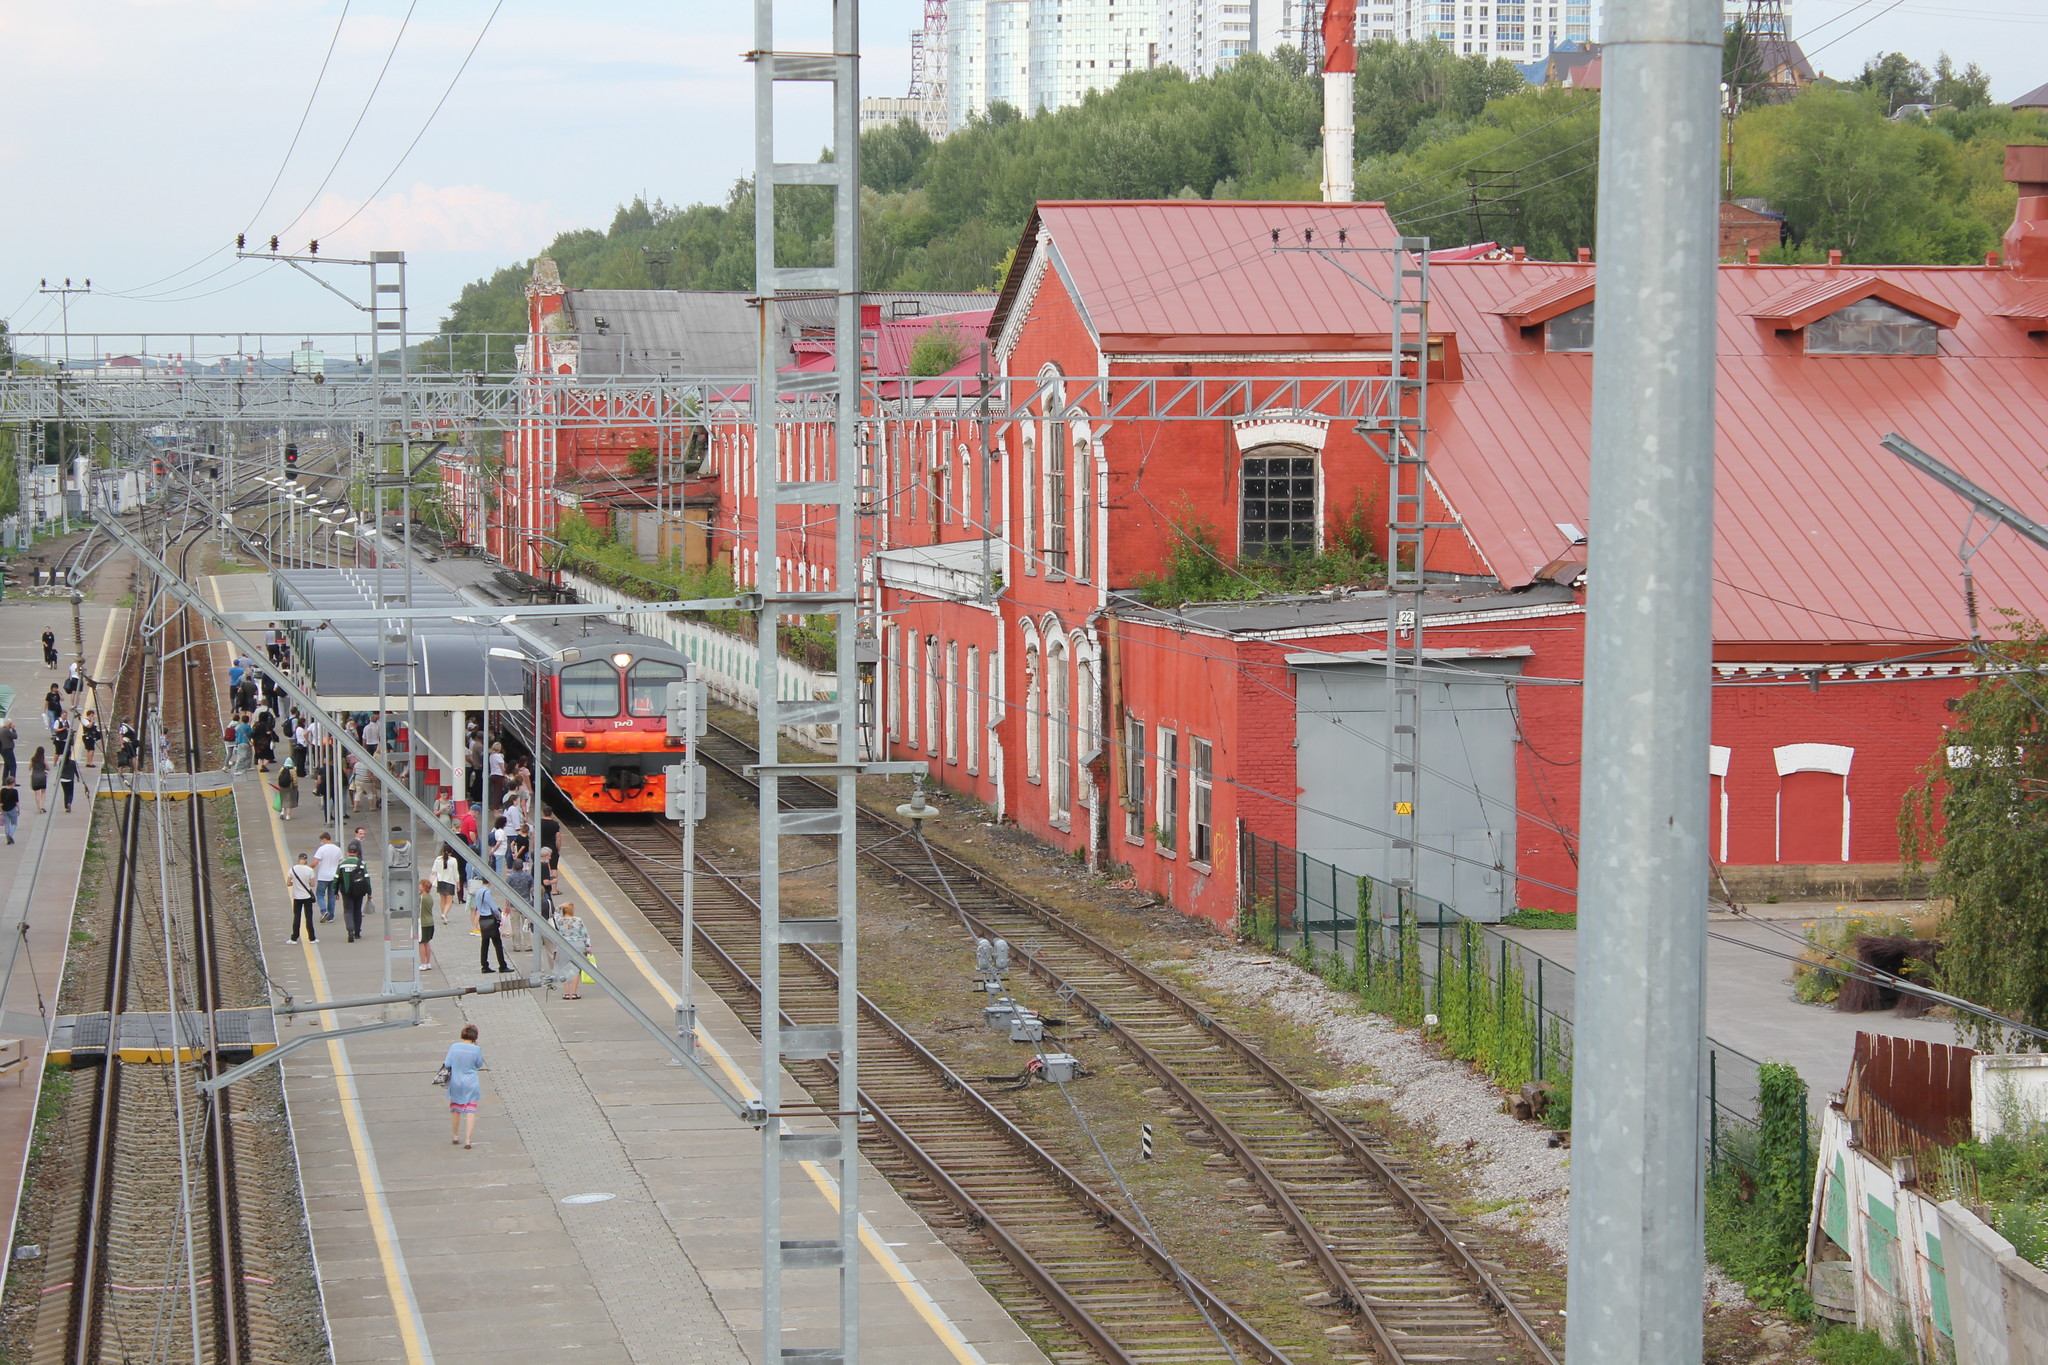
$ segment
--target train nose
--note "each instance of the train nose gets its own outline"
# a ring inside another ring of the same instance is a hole
[[[647,778],[637,764],[613,764],[606,770],[605,789],[608,794],[615,794],[623,799],[639,795],[647,786]]]

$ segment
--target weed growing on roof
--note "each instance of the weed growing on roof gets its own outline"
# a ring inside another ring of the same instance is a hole
[[[1359,492],[1348,507],[1334,515],[1325,530],[1323,550],[1317,553],[1263,557],[1229,556],[1222,549],[1218,530],[1184,499],[1166,523],[1174,538],[1163,575],[1139,575],[1136,588],[1147,605],[1170,608],[1190,603],[1254,600],[1268,595],[1384,586],[1385,564],[1373,551],[1376,529],[1373,503]]]

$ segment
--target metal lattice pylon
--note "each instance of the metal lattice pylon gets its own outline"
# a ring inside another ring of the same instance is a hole
[[[763,1231],[763,1361],[849,1365],[858,1358],[859,1111],[855,781],[862,772],[922,770],[922,765],[862,764],[858,738],[855,653],[858,617],[861,362],[859,271],[858,5],[855,0],[835,0],[829,52],[786,53],[775,50],[774,0],[755,0],[756,190],[756,286],[762,348],[752,416],[758,491],[756,581],[762,605],[758,630],[761,1060]],[[836,690],[828,699],[784,697],[777,624],[784,615],[829,615],[834,625]],[[831,159],[810,164],[775,161],[775,92],[781,82],[819,82],[832,88]],[[831,918],[783,919],[779,891],[781,839],[798,833],[834,839],[835,910]],[[785,268],[775,261],[776,196],[787,186],[821,187],[833,195],[832,264]],[[779,966],[784,942],[803,942],[838,953],[837,1007],[834,1024],[797,1026],[784,1021]],[[781,302],[788,295],[834,299],[834,368],[830,385],[780,374]],[[803,775],[830,782],[836,798],[831,808],[784,813],[779,802],[781,730],[794,725],[831,726],[833,762],[798,765]],[[777,532],[783,507],[801,508],[813,532],[829,527],[832,579],[821,590],[783,573]],[[818,1219],[785,1209],[781,1186],[791,1163],[807,1161],[828,1167],[838,1176],[837,1213],[829,1236],[818,1236]],[[817,1316],[836,1299],[837,1324],[805,1330],[803,1345],[789,1343],[783,1310],[786,1276],[819,1272],[837,1277],[837,1295],[804,1292],[805,1309]],[[838,1058],[836,1102],[818,1107],[785,1093],[781,1068],[787,1059]],[[783,448],[782,423],[830,416],[830,449],[806,451],[800,439]],[[792,1130],[790,1118],[821,1118],[832,1127]]]

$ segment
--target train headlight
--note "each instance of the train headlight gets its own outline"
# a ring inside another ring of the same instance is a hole
[[[623,670],[629,666],[633,657],[629,652],[622,651],[612,655],[612,661],[617,668]]]
[[[561,747],[565,749],[580,750],[587,748],[587,738],[582,735],[567,735],[562,737]]]

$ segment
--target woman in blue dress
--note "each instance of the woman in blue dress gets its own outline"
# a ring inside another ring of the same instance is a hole
[[[479,1035],[477,1025],[467,1024],[461,1031],[461,1041],[451,1045],[443,1064],[450,1070],[447,1088],[451,1118],[451,1141],[470,1149],[481,1090],[479,1072],[484,1057],[476,1041]]]

